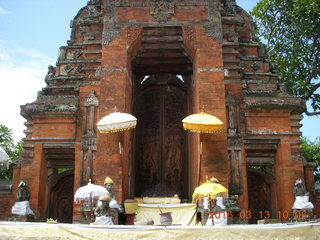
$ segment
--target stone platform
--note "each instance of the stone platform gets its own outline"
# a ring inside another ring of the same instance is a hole
[[[314,223],[284,224],[250,225],[233,225],[221,227],[194,227],[172,226],[165,227],[161,226],[135,226],[133,225],[103,226],[67,224],[34,223],[6,222],[0,222],[0,239],[17,239],[21,240],[30,239],[98,239],[102,240],[105,239],[167,239],[173,240],[190,239],[213,239],[217,240],[240,239],[265,239],[269,240],[274,239],[287,239],[312,240],[319,239],[320,233],[320,222]]]

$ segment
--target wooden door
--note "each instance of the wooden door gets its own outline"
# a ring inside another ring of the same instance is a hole
[[[74,179],[74,175],[72,174],[66,175],[60,174],[64,176],[60,178],[59,179],[56,184],[52,187],[50,195],[49,211],[49,215],[48,218],[51,218],[56,219],[61,223],[72,223],[73,219],[73,195]]]
[[[136,151],[135,193],[138,197],[145,191],[158,184],[163,184],[182,195],[186,195],[187,187],[187,169],[188,167],[186,153],[186,134],[182,127],[182,120],[186,115],[186,108],[187,98],[184,84],[180,79],[173,75],[169,74],[154,75],[138,86],[136,100],[136,114],[138,118],[136,142]]]
[[[257,220],[262,219],[267,219],[271,218],[272,214],[271,209],[271,195],[270,186],[258,173],[249,171],[247,175],[248,179],[248,189],[249,205],[249,209],[250,213],[248,216],[249,223],[257,223]]]

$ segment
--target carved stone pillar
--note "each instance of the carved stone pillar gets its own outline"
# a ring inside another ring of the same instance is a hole
[[[84,103],[85,108],[84,109],[82,127],[83,134],[82,141],[82,145],[81,164],[80,162],[81,168],[80,167],[81,184],[84,176],[87,183],[92,177],[92,167],[93,155],[93,151],[96,151],[96,133],[94,127],[95,117],[95,113],[97,108],[99,104],[99,101],[96,95],[94,90],[92,90],[87,98]],[[86,158],[87,165],[85,169],[83,169],[83,162]]]
[[[229,188],[230,190],[230,194],[242,194],[243,190],[242,173],[242,138],[240,132],[240,114],[239,116],[240,110],[240,104],[238,98],[234,95],[233,95],[231,91],[228,91],[226,102],[227,107],[228,119],[228,148],[229,158],[231,165],[231,183]]]

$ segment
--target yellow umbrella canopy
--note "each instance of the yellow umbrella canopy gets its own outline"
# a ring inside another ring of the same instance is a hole
[[[127,130],[135,128],[137,123],[137,119],[133,116],[131,114],[118,112],[114,112],[104,117],[97,123],[97,127],[100,133],[105,133],[118,132]]]
[[[221,120],[214,116],[206,113],[205,112],[201,112],[197,114],[193,114],[188,116],[182,120],[184,130],[189,130],[193,132],[210,133],[220,132],[222,131],[223,123]]]
[[[192,197],[192,201],[195,202],[202,199],[204,197],[208,197],[209,199],[210,200],[215,199],[220,196],[223,197],[227,197],[228,195],[228,189],[226,188],[217,181],[205,181],[207,182],[203,183],[195,189],[193,194]]]

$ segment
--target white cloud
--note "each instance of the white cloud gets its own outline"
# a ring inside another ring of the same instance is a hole
[[[25,128],[24,123],[26,120],[20,116],[20,105],[32,102],[36,100],[37,92],[46,86],[44,79],[47,72],[47,66],[55,61],[35,50],[29,50],[19,49],[9,50],[13,48],[6,48],[0,40],[0,117],[0,124],[3,124],[13,130],[13,138],[17,141],[25,136],[23,132]]]
[[[4,16],[10,14],[10,11],[4,9],[0,7],[0,16]]]

